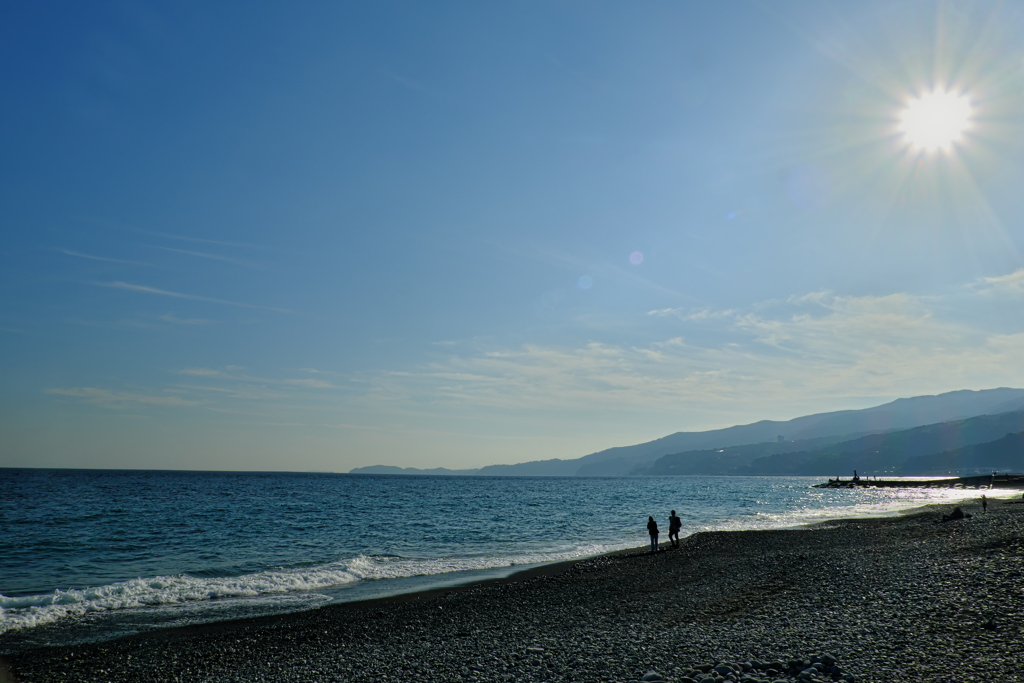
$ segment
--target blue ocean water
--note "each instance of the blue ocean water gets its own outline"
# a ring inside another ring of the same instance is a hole
[[[815,489],[818,478],[742,477],[587,478],[380,476],[319,473],[277,473],[0,469],[0,652],[36,645],[110,637],[158,628],[309,608],[330,602],[375,597],[505,575],[536,564],[583,557],[647,544],[646,517],[652,514],[666,530],[669,510],[675,509],[683,521],[683,536],[699,531],[791,527],[827,519],[893,513],[929,503],[959,499],[980,494],[940,489]]]

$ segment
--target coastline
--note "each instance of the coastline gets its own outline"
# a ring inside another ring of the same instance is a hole
[[[985,514],[974,499],[960,504],[973,518],[944,524],[935,522],[954,505],[932,505],[900,516],[832,520],[805,529],[704,532],[684,538],[680,549],[651,554],[642,548],[530,568],[502,578],[364,601],[333,604],[306,611],[156,631],[99,643],[28,650],[5,656],[12,681],[109,680],[299,681],[304,680],[533,681],[537,680],[630,681],[654,669],[671,681],[680,681],[691,666],[707,662],[803,658],[828,653],[860,680],[1009,680],[1024,676],[1006,654],[1024,649],[1024,599],[1019,588],[1024,581],[1024,506],[993,501]]]

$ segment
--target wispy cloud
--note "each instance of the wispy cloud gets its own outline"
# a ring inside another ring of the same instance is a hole
[[[433,95],[437,94],[435,91],[410,78],[400,75],[389,69],[381,67],[380,72],[384,74],[392,80],[407,88],[424,94]]]
[[[78,258],[96,261],[126,265],[130,265],[148,267],[154,267],[152,264],[136,261],[97,256],[69,250],[65,249],[59,249],[60,252],[66,255]]]
[[[269,388],[263,385],[251,384],[231,384],[226,386],[206,384],[177,384],[176,388],[194,393],[209,394],[214,394],[224,397],[249,402],[285,401],[293,397],[288,392]],[[215,399],[210,399],[210,409],[225,409],[224,404],[218,404]]]
[[[271,248],[265,246],[246,243],[211,239],[157,231],[139,228],[129,228],[132,232],[179,241],[202,244],[206,244],[236,248],[263,251],[271,251]]]
[[[611,332],[583,343],[502,345],[492,337],[431,346],[434,360],[413,366],[347,375],[309,367],[276,373],[258,372],[240,365],[183,367],[165,390],[117,391],[92,387],[52,390],[56,394],[113,405],[149,402],[162,405],[201,405],[204,410],[275,422],[307,421],[311,425],[349,424],[400,431],[436,424],[441,429],[479,430],[481,423],[511,432],[510,424],[558,424],[557,430],[595,430],[585,425],[648,424],[651,429],[708,428],[767,418],[787,417],[954,389],[1024,385],[1024,322],[981,323],[969,313],[988,293],[972,284],[943,297],[894,293],[876,296],[854,296],[818,291],[726,309],[674,308],[649,312],[646,341],[623,343]],[[630,339],[642,338],[643,329],[631,329]],[[1007,277],[996,282],[1009,287],[1018,279]]]
[[[954,322],[941,320],[934,315],[927,300],[906,294],[897,294],[875,297],[836,296],[826,292],[791,298],[786,304],[777,306],[776,316],[770,316],[771,311],[740,313],[733,312],[731,316],[735,329],[748,332],[757,342],[781,349],[834,355],[836,349],[861,350],[884,344],[897,346],[926,343],[930,339],[953,339],[971,331]]]
[[[96,328],[111,329],[146,329],[151,330],[166,329],[166,325],[192,326],[214,324],[214,320],[195,318],[180,318],[169,313],[156,316],[147,316],[135,318],[127,318],[110,321],[91,320],[79,318],[74,318],[69,321],[74,324]]]
[[[331,382],[318,378],[285,378],[279,379],[250,375],[243,372],[245,368],[238,366],[229,366],[223,369],[196,367],[187,368],[177,371],[179,374],[194,377],[215,380],[222,380],[230,383],[265,386],[286,386],[310,389],[331,389],[336,387]]]
[[[1024,294],[1024,268],[1023,268],[1007,275],[983,278],[975,285],[978,290],[984,293],[996,293],[1018,295]]]
[[[297,379],[286,379],[281,381],[285,384],[314,389],[329,389],[335,387],[331,383],[323,380],[308,378],[301,378]]]
[[[196,407],[206,412],[240,416],[267,425],[271,423],[295,423],[293,417],[328,412],[339,409],[337,397],[330,398],[335,385],[322,378],[304,377],[269,378],[248,374],[245,367],[232,365],[220,368],[192,367],[179,370],[174,373],[192,381],[170,383],[161,387],[146,390],[88,386],[45,388],[46,394],[76,399],[120,410],[131,406]]]
[[[199,377],[206,377],[217,378],[234,379],[233,375],[229,372],[225,370],[206,368],[200,368],[186,368],[178,371],[178,374]]]
[[[78,318],[73,318],[68,321],[74,324],[92,328],[122,330],[127,329],[156,329],[160,326],[150,319],[123,319],[103,321]]]
[[[118,281],[95,284],[99,286],[161,296],[198,301],[251,309],[263,310],[289,314],[295,312],[291,310],[232,301],[197,295],[182,293]]]
[[[808,409],[830,410],[847,399],[869,397],[888,398],[966,388],[1024,385],[1024,322],[1012,331],[980,328],[964,315],[972,305],[958,292],[957,310],[950,300],[899,293],[882,296],[845,296],[827,292],[812,292],[782,301],[763,302],[741,309],[665,309],[651,312],[661,330],[675,321],[677,333],[637,345],[592,341],[584,345],[560,347],[529,345],[516,348],[477,348],[471,353],[449,354],[422,368],[383,374],[372,379],[370,396],[385,403],[508,410],[565,415],[585,409],[607,413],[671,413],[725,410],[765,417],[765,407],[795,416]],[[999,284],[1023,282],[1015,276]]]
[[[195,318],[180,318],[170,313],[166,313],[159,316],[158,319],[162,322],[175,325],[203,325],[215,323],[215,321],[209,319]]]
[[[702,321],[715,319],[720,320],[728,319],[735,316],[735,311],[731,309],[713,310],[708,308],[690,309],[680,307],[678,308],[667,308],[648,311],[647,315],[652,317],[661,318],[675,318],[690,321]]]
[[[186,399],[179,396],[169,395],[156,395],[130,392],[116,391],[95,387],[73,387],[69,388],[47,388],[46,393],[63,396],[84,399],[90,402],[115,407],[140,404],[173,407],[188,407],[200,405],[200,401]]]
[[[199,258],[210,260],[214,260],[238,266],[259,270],[266,270],[266,267],[257,263],[243,259],[204,252],[179,249],[163,246],[159,246],[156,248],[169,252]]]

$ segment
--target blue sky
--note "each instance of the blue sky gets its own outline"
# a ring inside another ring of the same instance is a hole
[[[585,454],[675,433],[878,404],[897,397],[1024,384],[1024,205],[1024,7],[1003,2],[587,2],[204,3],[200,2],[8,3],[0,12],[0,64],[5,92],[0,105],[0,221],[0,466],[342,471],[369,464],[460,468]],[[969,99],[971,126],[949,150],[924,152],[897,129],[907,102],[939,88]]]

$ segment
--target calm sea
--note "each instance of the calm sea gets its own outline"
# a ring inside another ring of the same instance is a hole
[[[503,576],[528,566],[647,545],[646,517],[652,514],[665,530],[670,509],[675,509],[683,521],[683,535],[705,530],[782,528],[833,518],[883,514],[979,494],[935,489],[814,489],[817,478],[739,477],[585,478],[382,476],[336,474],[0,469],[0,653],[37,645],[106,638],[148,630],[245,616],[301,610],[331,602],[361,599]]]

